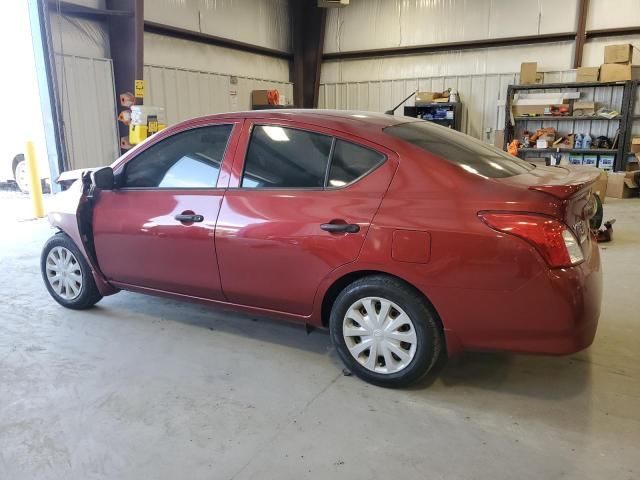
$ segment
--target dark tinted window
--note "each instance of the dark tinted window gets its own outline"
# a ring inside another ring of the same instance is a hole
[[[384,161],[385,157],[381,154],[375,151],[341,140],[336,140],[327,186],[330,187],[339,187],[348,184],[372,170]]]
[[[247,154],[245,160],[245,168],[241,187],[248,188],[323,188],[325,176],[332,141],[331,137],[310,132],[277,126],[255,126],[252,133]]]
[[[232,129],[232,125],[217,125],[190,130],[176,134],[147,149],[129,162],[125,168],[124,174],[123,187],[138,188],[215,188],[219,172],[229,136]]]
[[[424,121],[400,124],[385,128],[385,132],[415,145],[448,161],[459,165],[468,171],[482,176],[494,178],[507,177],[525,173],[533,169],[532,165],[489,145],[462,133]]]

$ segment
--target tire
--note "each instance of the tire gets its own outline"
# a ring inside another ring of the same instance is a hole
[[[58,233],[50,238],[45,244],[41,256],[41,272],[46,287],[53,299],[63,306],[72,309],[82,310],[93,307],[102,297],[97,288],[90,268],[84,257],[70,237],[63,233]],[[62,274],[62,278],[54,279]]]
[[[365,381],[383,387],[406,387],[419,381],[432,369],[444,348],[444,337],[435,312],[426,300],[412,287],[397,279],[381,275],[362,278],[347,286],[339,295],[333,305],[330,317],[330,332],[332,343],[345,366],[354,374]],[[372,315],[376,324],[369,322]],[[375,348],[375,358],[370,355]],[[371,307],[374,313],[369,315]]]
[[[27,177],[26,166],[26,162],[22,156],[22,160],[19,160],[15,166],[14,171],[14,179],[19,190],[23,193],[29,193],[29,187]]]

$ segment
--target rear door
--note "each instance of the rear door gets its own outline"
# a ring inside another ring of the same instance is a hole
[[[231,164],[235,145],[240,134],[241,123],[230,122],[197,126],[176,133],[155,143],[128,161],[117,173],[119,189],[100,192],[93,211],[93,235],[97,261],[106,278],[115,284],[123,284],[211,299],[223,299],[220,285],[214,239],[215,224],[229,176],[224,174],[224,166]]]
[[[397,167],[397,160],[393,152],[366,141],[338,137],[330,130],[287,123],[263,123],[247,121],[246,133],[239,143],[229,188],[223,200],[216,229],[216,244],[223,291],[230,302],[301,315],[310,314],[316,290],[319,284],[332,270],[357,258],[370,224]]]

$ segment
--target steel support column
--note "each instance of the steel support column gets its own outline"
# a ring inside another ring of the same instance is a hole
[[[582,62],[584,46],[587,37],[586,32],[586,28],[589,6],[589,0],[580,0],[579,5],[576,34],[575,39],[573,68],[578,68],[582,66]]]
[[[290,11],[293,53],[293,59],[291,69],[291,79],[293,83],[293,99],[296,106],[304,108],[314,108],[318,106],[319,87],[326,18],[326,9],[317,7],[317,0],[290,0]]]
[[[112,15],[106,16],[109,37],[110,49],[113,64],[115,88],[117,99],[121,93],[134,92],[135,79],[143,79],[143,35],[144,29],[143,0],[107,0],[106,5],[107,10],[117,12],[128,11],[129,15]],[[128,136],[128,127],[118,121],[120,138]]]

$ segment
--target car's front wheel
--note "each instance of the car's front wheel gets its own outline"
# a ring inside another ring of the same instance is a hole
[[[443,348],[443,336],[434,311],[422,296],[410,286],[395,278],[383,276],[371,276],[360,279],[346,287],[337,298],[331,311],[330,328],[332,342],[345,365],[356,375],[366,381],[383,387],[402,387],[417,382],[429,372],[436,362]]]
[[[70,309],[87,309],[96,304],[102,297],[94,281],[91,270],[83,256],[69,236],[63,233],[59,233],[50,238],[44,246],[41,257],[41,273],[47,289],[52,297],[60,304]]]

